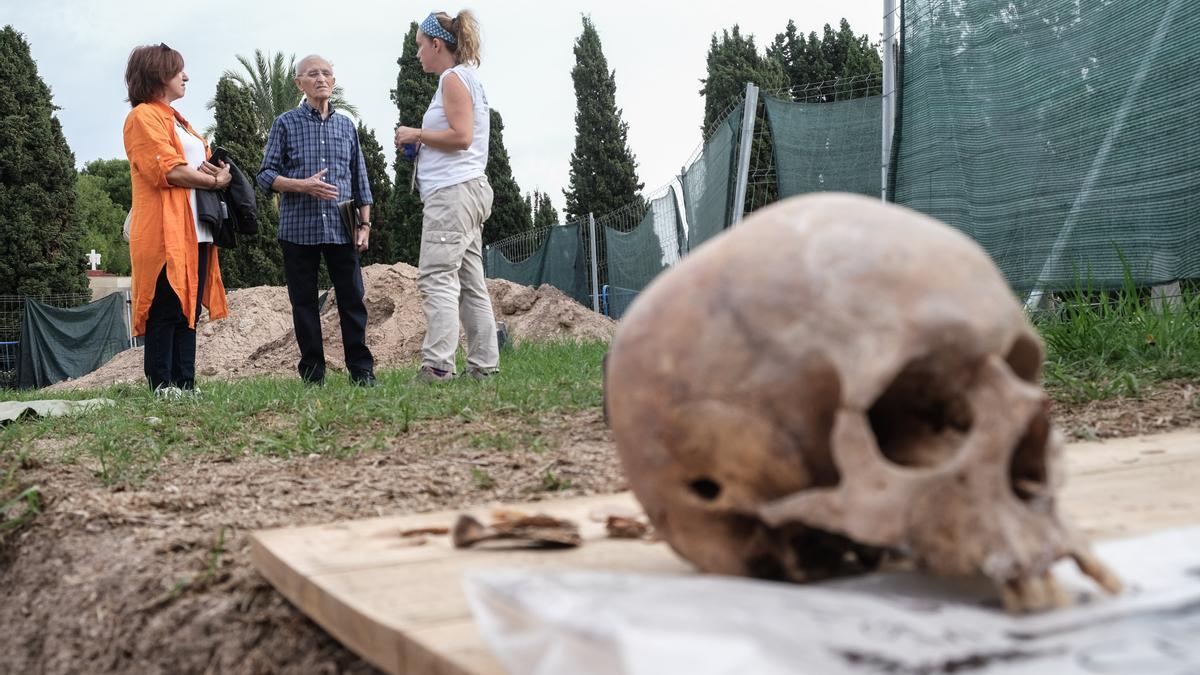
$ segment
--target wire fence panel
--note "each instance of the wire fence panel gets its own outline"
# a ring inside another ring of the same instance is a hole
[[[549,283],[581,303],[588,304],[589,285],[585,275],[586,260],[582,248],[584,241],[579,222],[536,229],[510,237],[488,246],[484,255],[486,277],[500,278],[533,287]]]
[[[684,252],[681,221],[678,214],[676,190],[672,187],[668,187],[651,196],[642,208],[627,208],[597,221],[598,236],[603,232],[606,253],[604,278],[608,281],[601,288],[602,312],[615,319],[619,319],[637,294],[649,284],[657,275],[680,260]]]
[[[710,139],[704,144],[698,156],[684,171],[681,179],[688,234],[687,249],[692,250],[728,227],[730,223],[736,148],[744,107],[739,104],[714,131]]]
[[[879,197],[881,189],[882,125],[882,96],[873,96],[825,103],[797,103],[767,96],[765,103],[773,145],[779,198],[820,191],[840,191]]]
[[[763,93],[757,114],[748,180],[745,210],[747,214],[786,197],[817,191],[846,191],[879,197],[882,187],[882,76],[877,73],[810,83]]]
[[[1200,123],[1200,50],[1194,46],[1200,23],[1195,0],[1046,0],[1035,3],[969,3],[958,0],[903,0],[901,81],[894,199],[957,227],[977,240],[992,256],[1015,289],[1068,288],[1085,279],[1098,285],[1119,286],[1127,269],[1139,285],[1200,276]]]

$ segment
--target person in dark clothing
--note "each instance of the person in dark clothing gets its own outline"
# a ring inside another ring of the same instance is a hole
[[[368,247],[372,198],[355,124],[349,117],[333,108],[330,101],[335,82],[331,62],[313,54],[299,61],[296,82],[306,97],[299,106],[280,115],[272,125],[257,180],[260,189],[280,193],[280,222],[278,231],[294,327],[301,356],[298,366],[300,377],[310,384],[323,384],[326,366],[318,307],[317,271],[323,256],[336,294],[346,365],[352,382],[366,386],[375,385],[373,357],[366,343],[367,312],[359,256]],[[352,236],[343,225],[339,202],[352,199],[363,224]]]

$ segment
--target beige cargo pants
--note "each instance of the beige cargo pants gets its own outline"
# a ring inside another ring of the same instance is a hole
[[[453,373],[461,325],[466,331],[468,368],[491,372],[497,370],[499,361],[496,323],[485,280],[482,255],[482,224],[490,216],[493,202],[493,191],[485,176],[434,191],[424,203],[422,234],[419,260],[418,281],[427,328],[422,348],[422,365]]]

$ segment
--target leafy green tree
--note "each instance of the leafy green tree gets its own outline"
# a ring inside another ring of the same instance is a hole
[[[88,288],[79,228],[75,216],[75,179],[74,157],[63,135],[49,88],[39,76],[28,45],[23,36],[9,25],[0,31],[0,72],[4,84],[0,89],[0,294],[36,295],[86,292]]]
[[[396,182],[387,216],[389,221],[387,226],[394,236],[392,253],[397,260],[413,265],[418,264],[422,219],[422,203],[415,189],[411,187],[415,162],[397,151],[394,165]],[[391,90],[391,99],[398,109],[398,125],[411,126],[420,126],[423,117],[437,89],[437,78],[432,74],[424,72],[416,55],[416,36],[419,27],[414,21],[405,36],[401,55],[396,62],[399,67],[396,89]]]
[[[368,250],[362,256],[362,265],[381,263],[390,265],[396,262],[395,247],[396,234],[394,221],[390,216],[393,189],[386,171],[386,159],[372,129],[367,128],[360,120],[357,130],[366,166],[369,184],[374,202],[371,215],[372,223]]]
[[[284,284],[281,249],[277,241],[279,215],[276,200],[270,196],[257,192],[259,232],[255,235],[239,235],[237,247],[220,251],[222,277],[227,288],[243,288],[264,285],[280,285]],[[228,151],[234,162],[252,182],[261,163],[265,142],[265,133],[259,128],[256,108],[252,92],[239,85],[234,78],[223,76],[218,82],[214,105],[214,145]]]
[[[644,185],[637,180],[636,161],[627,141],[628,128],[615,101],[615,71],[609,70],[599,36],[590,18],[583,16],[583,31],[574,44],[575,64],[572,75],[577,103],[575,148],[570,159],[569,187],[565,190],[567,218],[573,219],[585,216],[590,212],[599,216],[640,200],[640,191]]]
[[[127,210],[110,199],[104,179],[95,175],[79,174],[76,180],[76,219],[81,232],[81,248],[85,251],[94,250],[101,255],[100,269],[120,275],[129,275],[131,270],[129,244],[124,241],[122,231]]]
[[[98,159],[86,163],[81,173],[87,175],[97,177],[112,202],[127,211],[132,207],[132,191],[130,167],[127,159]]]
[[[818,38],[816,31],[806,37],[798,32],[793,21],[789,21],[784,32],[777,35],[766,51],[768,57],[779,61],[784,67],[794,94],[798,100],[838,100],[881,94],[882,60],[876,44],[872,43],[867,35],[856,36],[846,19],[842,19],[836,33],[828,23],[824,26],[823,37]],[[878,76],[866,88],[857,84],[843,85],[828,85],[820,89],[814,85],[840,79],[846,81],[866,75]]]
[[[243,55],[235,56],[243,70],[226,70],[222,77],[230,78],[251,94],[256,116],[257,130],[266,136],[275,118],[298,105],[304,96],[295,83],[297,74],[295,54],[286,59],[281,52],[265,53],[256,48],[253,59]],[[330,103],[334,108],[355,118],[359,115],[358,109],[346,100],[343,88],[339,85],[333,88]],[[207,107],[212,110],[216,104],[216,99],[208,101]]]
[[[534,229],[553,225],[560,223],[558,213],[552,203],[548,193],[535,191],[530,199]]]
[[[787,76],[782,65],[778,60],[761,55],[755,45],[753,36],[743,36],[737,24],[730,30],[723,30],[720,40],[713,34],[707,58],[707,77],[701,80],[702,86],[699,92],[705,99],[704,116],[702,130],[707,136],[718,122],[722,120],[731,108],[744,94],[747,83],[754,83],[764,92],[782,90],[788,86]]]
[[[484,244],[490,244],[516,234],[527,231],[532,227],[532,218],[530,210],[521,196],[520,188],[512,174],[510,160],[503,139],[503,122],[501,114],[496,109],[490,109],[490,136],[488,158],[486,173],[494,193],[492,214],[485,226],[483,233]]]

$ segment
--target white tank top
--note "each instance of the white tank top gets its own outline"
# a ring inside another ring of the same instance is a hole
[[[190,168],[197,169],[206,160],[204,143],[186,130],[176,121],[176,131],[184,150],[185,158]],[[199,221],[195,189],[189,189],[189,199],[198,243],[212,242],[213,238],[210,229]]]
[[[422,200],[426,200],[434,191],[484,176],[486,171],[490,132],[490,114],[487,98],[482,86],[479,82],[476,68],[460,64],[444,72],[439,79],[439,85],[430,105],[423,118],[422,128],[430,132],[450,129],[443,105],[443,81],[449,73],[456,73],[470,93],[474,111],[473,136],[470,147],[465,150],[446,152],[423,144],[417,158],[417,176]]]

